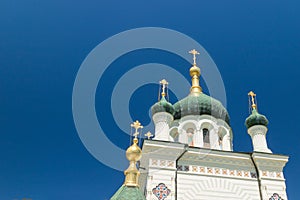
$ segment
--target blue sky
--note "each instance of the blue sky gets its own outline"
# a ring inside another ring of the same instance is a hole
[[[290,155],[290,160],[285,169],[285,174],[289,199],[297,199],[300,158],[298,154],[299,138],[297,124],[299,120],[299,101],[300,31],[300,2],[295,0],[281,1],[277,0],[269,1],[248,0],[242,1],[190,1],[186,2],[172,1],[133,1],[127,2],[105,1],[7,1],[0,2],[0,167],[0,188],[1,200],[29,198],[43,200],[58,199],[62,200],[77,199],[109,199],[122,183],[124,178],[123,173],[107,167],[94,158],[86,149],[79,138],[74,125],[72,113],[72,91],[75,78],[81,64],[90,51],[101,42],[111,36],[128,29],[151,26],[169,28],[186,34],[201,44],[215,61],[222,76],[227,94],[227,104],[234,136],[234,150],[248,152],[252,150],[251,141],[243,122],[248,115],[248,105],[247,92],[252,89],[257,93],[260,112],[266,115],[270,122],[267,138],[270,149],[275,153]],[[129,136],[118,128],[109,109],[110,97],[114,83],[110,81],[113,76],[117,77],[139,64],[154,62],[162,63],[174,67],[189,79],[187,62],[167,52],[152,50],[144,50],[130,53],[121,57],[110,66],[99,83],[98,88],[105,85],[104,90],[98,89],[96,95],[97,116],[108,138],[117,146],[126,149],[129,142]],[[157,85],[150,84],[139,88],[132,96],[129,108],[131,115],[145,124],[150,121],[148,114],[149,107],[157,100]],[[205,92],[205,82],[201,81]],[[172,104],[177,100],[171,98]]]

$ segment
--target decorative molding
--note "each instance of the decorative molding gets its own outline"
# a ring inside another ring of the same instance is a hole
[[[186,165],[178,165],[177,168],[178,171],[189,172],[201,174],[215,175],[224,176],[229,176],[245,178],[257,178],[257,176],[256,172],[247,171],[243,170],[235,170],[222,168],[206,167],[202,166]],[[272,171],[260,171],[262,177],[276,179],[283,179],[283,174],[282,172]]]
[[[281,179],[283,178],[283,174],[282,172],[272,171],[261,171],[261,176],[264,177],[270,178]]]
[[[243,170],[236,170],[221,168],[209,167],[190,165],[178,165],[177,168],[178,171],[195,173],[202,174],[212,175],[223,176],[228,176],[244,178],[257,178],[257,176],[256,172],[247,171]],[[260,171],[261,176],[265,178],[279,179],[283,179],[283,174],[282,172],[272,171]]]
[[[255,179],[257,178],[257,174],[255,172],[240,170],[235,170],[222,168],[208,167],[201,166],[187,165],[178,165],[177,168],[178,171],[195,173],[199,174],[203,174],[219,176],[227,176],[240,178]]]
[[[247,158],[231,157],[225,158],[225,156],[218,154],[211,154],[213,153],[209,150],[211,149],[203,149],[205,148],[198,150],[195,150],[199,152],[189,152],[183,156],[180,160],[180,161],[185,163],[189,163],[194,162],[192,163],[199,162],[199,165],[202,161],[203,163],[204,157],[206,163],[216,163],[224,165],[237,166],[242,166],[246,167],[251,166],[251,160]]]
[[[166,160],[154,159],[150,159],[150,167],[168,168],[170,168],[174,169],[175,167],[175,162],[171,160]]]

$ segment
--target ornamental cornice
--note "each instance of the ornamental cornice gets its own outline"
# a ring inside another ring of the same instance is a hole
[[[223,153],[218,154],[218,153],[203,149],[199,149],[199,151],[187,152],[180,158],[178,162],[181,163],[190,163],[197,164],[206,163],[209,165],[225,165],[230,166],[249,167],[247,168],[252,167],[253,169],[253,165],[249,155],[245,157],[245,155],[241,156],[234,154],[227,154],[227,155]]]
[[[257,175],[255,171],[255,169],[251,170],[231,169],[226,168],[222,167],[212,167],[192,165],[178,165],[177,167],[177,171],[180,173],[195,174],[202,175],[217,176],[222,177],[239,178],[248,179],[252,179],[256,180],[257,179]]]

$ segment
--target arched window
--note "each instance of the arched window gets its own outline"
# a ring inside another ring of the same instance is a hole
[[[210,139],[209,130],[207,128],[203,128],[205,129],[202,129],[203,135],[203,147],[206,148],[210,148]]]
[[[220,149],[222,150],[223,148],[222,139],[219,135],[219,141],[218,139]]]

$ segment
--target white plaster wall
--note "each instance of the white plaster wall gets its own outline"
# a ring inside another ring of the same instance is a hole
[[[164,183],[167,187],[167,188],[171,190],[171,192],[165,200],[175,200],[175,175],[176,173],[174,169],[173,170],[153,168],[150,168],[149,171],[147,182],[146,191],[147,191],[146,195],[146,199],[149,200],[157,200],[157,197],[153,194],[152,190],[160,183]]]
[[[270,197],[275,193],[279,194],[279,196],[285,200],[287,200],[288,199],[286,191],[286,188],[285,181],[275,180],[262,180],[261,183],[263,198],[265,200],[269,200]]]

